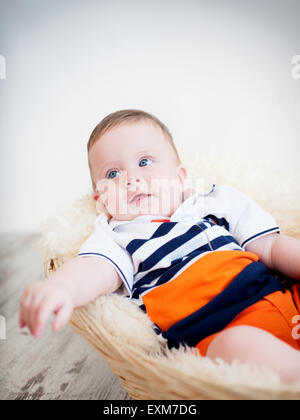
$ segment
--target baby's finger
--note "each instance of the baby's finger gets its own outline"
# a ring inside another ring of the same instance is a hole
[[[21,328],[25,327],[26,323],[23,318],[21,310],[19,312],[19,328],[23,329]]]
[[[31,302],[30,313],[29,311],[28,320],[28,326],[30,329],[32,334],[36,335],[36,329],[39,322],[40,313],[43,311],[43,307],[48,297],[43,293],[39,293],[38,295],[34,296],[34,297]]]
[[[71,316],[73,309],[73,304],[72,306],[71,302],[67,301],[57,312],[55,319],[53,320],[52,327],[54,331],[56,331],[60,328],[66,324]]]
[[[48,296],[44,298],[43,299],[40,303],[37,311],[35,311],[35,315],[31,325],[32,332],[35,336],[39,336],[44,328],[49,317],[50,317],[51,313],[58,309],[61,305],[62,303],[58,300],[56,296],[52,296],[50,297]]]

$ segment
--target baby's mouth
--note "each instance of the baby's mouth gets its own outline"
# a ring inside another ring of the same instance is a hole
[[[151,196],[151,194],[139,193],[137,194],[136,194],[131,198],[129,202],[130,204],[134,203],[139,204],[141,200],[145,199],[146,198]]]

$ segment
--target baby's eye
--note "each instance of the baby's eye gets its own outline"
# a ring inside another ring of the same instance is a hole
[[[119,175],[120,173],[120,172],[116,170],[112,170],[107,173],[107,177],[110,179],[112,179]]]
[[[145,166],[146,166],[152,163],[152,160],[149,158],[144,158],[140,160],[139,165],[140,167]]]

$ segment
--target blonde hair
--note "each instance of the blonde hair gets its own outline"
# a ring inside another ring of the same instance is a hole
[[[168,141],[172,147],[175,153],[176,158],[179,164],[181,163],[177,150],[174,143],[173,138],[169,130],[166,125],[153,115],[143,111],[134,109],[126,109],[117,111],[108,115],[103,119],[100,122],[94,129],[91,134],[87,145],[88,157],[88,161],[93,187],[94,192],[96,188],[92,175],[91,165],[89,157],[89,152],[91,148],[101,137],[105,133],[111,129],[116,127],[124,123],[129,122],[137,122],[142,120],[146,120],[150,121],[161,128],[162,131]]]

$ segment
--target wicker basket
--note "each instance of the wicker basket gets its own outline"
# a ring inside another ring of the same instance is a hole
[[[138,400],[195,400],[224,399],[229,400],[244,399],[300,399],[300,386],[283,385],[267,372],[250,372],[246,366],[240,365],[232,366],[227,365],[225,373],[223,366],[217,366],[212,370],[212,361],[207,365],[205,370],[201,365],[198,370],[194,362],[209,358],[200,358],[191,351],[181,352],[181,364],[174,364],[174,352],[167,351],[160,354],[150,354],[126,342],[120,337],[114,336],[86,305],[75,309],[69,322],[76,332],[82,336],[109,364],[113,372],[120,380],[123,386],[132,398]],[[45,273],[47,277],[65,262],[58,259],[51,259],[45,262]],[[193,368],[186,370],[186,363],[194,363]],[[236,373],[245,367],[244,375],[236,375]]]

